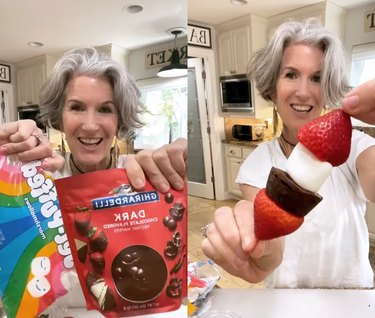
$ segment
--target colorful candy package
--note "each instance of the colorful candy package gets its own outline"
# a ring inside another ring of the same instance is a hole
[[[182,299],[187,296],[187,254],[186,190],[180,191],[171,190],[166,194],[159,193],[148,182],[144,191],[136,193],[129,183],[124,169],[111,169],[55,180],[61,209],[76,269],[86,301],[88,310],[96,309],[106,317],[126,317],[177,310],[182,305]]]
[[[26,163],[19,162],[8,157],[0,155],[0,296],[8,318],[36,318],[59,297],[65,295],[69,289],[69,275],[74,273],[72,257],[64,227],[53,178],[40,168],[41,162],[37,161]]]

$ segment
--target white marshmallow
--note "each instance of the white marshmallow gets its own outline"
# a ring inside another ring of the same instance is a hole
[[[332,166],[329,162],[325,162],[321,161],[317,158],[305,147],[301,143],[297,143],[296,147],[293,150],[287,161],[286,166],[286,170],[290,177],[300,186],[305,189],[313,192],[317,192],[330,174],[332,170]]]
[[[33,259],[31,263],[31,271],[34,276],[45,276],[50,272],[51,268],[51,263],[49,258],[47,257],[37,257]]]
[[[27,289],[32,297],[37,298],[39,298],[46,294],[49,291],[51,287],[49,282],[46,277],[42,276],[36,276],[31,279],[27,285]]]

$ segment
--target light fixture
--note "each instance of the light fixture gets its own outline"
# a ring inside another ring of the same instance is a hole
[[[36,47],[41,47],[45,45],[41,42],[35,41],[31,41],[27,43],[29,45],[27,46]]]
[[[182,33],[182,32],[181,28],[175,28],[169,32],[175,36],[174,44],[174,48],[170,59],[170,64],[165,66],[161,68],[157,74],[157,76],[162,77],[176,77],[183,76],[187,75],[187,65],[185,64],[181,64],[180,61],[179,52],[177,46],[177,39],[178,35]]]
[[[245,5],[249,2],[246,0],[231,0],[230,2],[234,5],[239,5],[237,6],[241,5]]]
[[[127,11],[128,13],[135,14],[140,12],[143,11],[143,7],[142,5],[134,4],[130,4],[132,5],[127,5],[123,7],[123,11]]]

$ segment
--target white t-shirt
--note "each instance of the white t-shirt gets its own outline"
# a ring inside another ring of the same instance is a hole
[[[373,288],[373,272],[368,259],[369,247],[369,240],[368,231],[364,216],[366,209],[366,199],[360,185],[355,165],[356,159],[361,152],[371,146],[375,145],[375,139],[357,130],[353,130],[350,155],[346,163],[334,168],[331,173],[318,192],[324,198],[319,204],[305,216],[303,225],[296,231],[286,237],[284,257],[282,263],[267,280],[269,287],[285,288]],[[246,184],[261,188],[265,187],[269,172],[272,166],[285,170],[286,159],[276,138],[258,146],[246,159],[240,169],[236,182],[242,184]]]
[[[53,177],[56,179],[72,176],[73,172],[72,172],[70,156],[71,156],[71,153],[66,153],[65,159],[65,163],[62,169],[53,173]],[[120,155],[117,160],[117,164],[116,167],[119,168],[124,168],[125,166],[126,155]]]

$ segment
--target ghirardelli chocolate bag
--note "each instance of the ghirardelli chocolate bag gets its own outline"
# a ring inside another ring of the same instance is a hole
[[[136,193],[129,183],[124,169],[111,169],[56,180],[56,187],[65,226],[75,265],[87,304],[87,309],[97,309],[106,317],[120,317],[165,312],[179,309],[187,291],[186,282],[187,272],[187,215],[186,210],[187,202],[186,189],[182,191],[171,190],[168,194],[159,193],[148,182],[144,191]]]

